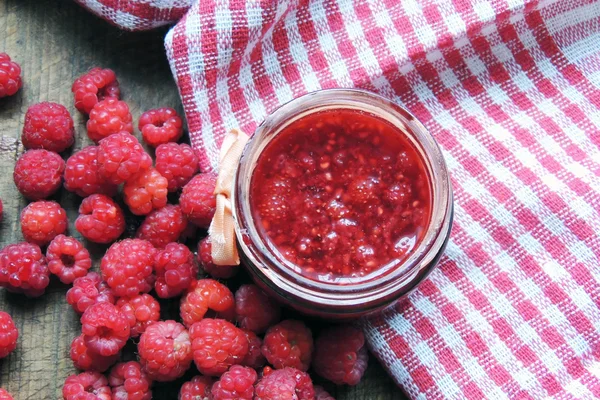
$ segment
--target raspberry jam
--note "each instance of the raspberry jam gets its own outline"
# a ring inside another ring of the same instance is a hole
[[[252,178],[250,200],[254,215],[261,232],[287,261],[303,275],[315,280],[341,283],[364,280],[391,261],[401,261],[421,241],[430,217],[430,186],[425,165],[407,136],[390,123],[370,113],[349,109],[329,109],[305,116],[286,126],[266,147],[259,158]]]
[[[404,109],[391,101],[366,91],[345,89],[330,89],[314,92],[291,101],[270,114],[254,133],[244,149],[236,172],[232,195],[232,209],[240,258],[257,285],[281,302],[307,314],[336,319],[354,318],[390,307],[416,287],[437,264],[449,239],[452,224],[453,202],[451,183],[443,156],[434,139],[423,125]]]

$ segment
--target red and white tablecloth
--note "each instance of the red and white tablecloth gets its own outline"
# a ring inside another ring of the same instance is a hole
[[[452,238],[439,268],[401,305],[364,323],[370,347],[405,392],[413,398],[600,398],[600,2],[580,0],[245,0],[78,0],[96,13],[125,28],[136,30],[177,22],[166,37],[166,50],[184,105],[193,144],[205,169],[215,168],[222,134],[236,126],[250,133],[275,107],[307,92],[330,87],[359,87],[377,92],[405,106],[429,128],[443,149],[454,182],[456,218]]]

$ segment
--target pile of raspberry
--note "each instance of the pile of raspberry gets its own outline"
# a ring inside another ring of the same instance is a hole
[[[14,178],[17,189],[31,202],[23,209],[20,219],[24,242],[11,244],[0,250],[0,287],[30,297],[43,296],[52,275],[70,288],[66,291],[67,302],[81,318],[81,332],[74,337],[68,354],[78,372],[68,377],[63,386],[63,399],[151,399],[154,382],[169,382],[192,376],[180,388],[179,399],[234,399],[283,400],[334,399],[321,387],[313,384],[309,371],[337,385],[357,385],[367,368],[368,358],[363,331],[351,325],[320,327],[317,336],[303,321],[288,317],[296,314],[283,308],[233,266],[218,266],[212,261],[210,238],[205,235],[215,211],[215,173],[199,173],[198,159],[189,145],[176,143],[183,135],[183,121],[172,108],[151,109],[140,117],[138,127],[147,146],[155,147],[155,160],[135,136],[133,119],[126,102],[120,99],[119,83],[113,70],[94,68],[73,83],[75,108],[88,115],[87,132],[93,144],[74,152],[66,161],[59,154],[74,144],[73,120],[67,108],[55,103],[41,103],[30,107],[25,116],[22,141],[27,150],[15,164]],[[0,311],[0,358],[7,356],[18,347],[19,332],[10,316]],[[53,199],[62,187],[83,198],[74,225],[76,232],[68,232],[69,223],[65,209]],[[90,242],[108,245],[96,271],[92,269],[92,258],[85,246]],[[143,219],[137,230],[126,229],[133,215]],[[167,312],[178,307],[176,316]],[[129,349],[136,348],[134,361]],[[0,68],[8,62],[0,60]]]

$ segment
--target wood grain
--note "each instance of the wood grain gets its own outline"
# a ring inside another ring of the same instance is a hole
[[[181,111],[181,104],[164,53],[162,39],[167,30],[144,33],[125,33],[90,15],[70,0],[0,0],[0,52],[8,52],[23,67],[24,87],[16,96],[0,100],[0,197],[4,203],[4,218],[0,225],[0,247],[22,240],[18,222],[20,210],[27,204],[15,188],[12,178],[14,163],[23,150],[19,140],[24,113],[30,105],[42,101],[55,101],[63,104],[71,110],[76,123],[77,138],[74,150],[92,143],[85,134],[83,117],[74,109],[70,87],[75,78],[95,66],[110,67],[116,71],[121,83],[123,98],[129,103],[135,121],[143,110],[159,106],[172,106]],[[39,299],[29,299],[0,290],[0,309],[12,314],[20,332],[19,344],[15,352],[0,362],[0,386],[11,392],[16,400],[60,399],[62,386],[66,377],[75,371],[67,354],[71,341],[80,331],[78,317],[65,301],[66,286],[54,280],[47,293]],[[338,388],[326,385],[336,398],[351,400],[374,399],[388,400],[405,398],[377,363],[373,359],[363,381],[359,386]],[[71,234],[81,239],[73,225],[80,199],[64,190],[54,197],[68,212]],[[175,383],[155,385],[154,395],[155,399],[176,399],[181,381]],[[105,247],[89,245],[94,258],[94,268],[98,269],[98,261]],[[165,317],[177,310],[177,305],[172,303],[165,307]],[[131,344],[131,350],[126,357],[134,357],[135,346]]]

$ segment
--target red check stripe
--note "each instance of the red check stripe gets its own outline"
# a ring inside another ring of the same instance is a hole
[[[131,30],[145,30],[176,22],[186,13],[193,1],[194,0],[162,0],[158,1],[148,0],[74,0],[78,3],[87,8],[95,14],[124,29]]]
[[[600,3],[590,0],[271,0],[145,1],[77,0],[105,18],[128,29],[143,29],[180,18],[191,7],[166,37],[166,51],[182,97],[192,141],[204,169],[215,168],[222,135],[235,125],[251,133],[267,114],[288,100],[319,88],[356,87],[371,89],[404,105],[430,129],[445,153],[455,188],[456,221],[449,247],[438,269],[406,300],[363,322],[370,347],[408,396],[416,398],[495,398],[600,398]]]

